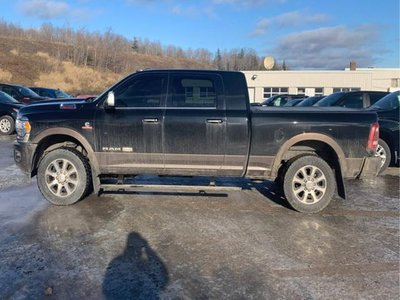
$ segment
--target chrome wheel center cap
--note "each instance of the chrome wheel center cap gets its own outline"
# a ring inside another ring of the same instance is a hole
[[[57,181],[62,184],[63,183],[66,181],[66,175],[60,173],[60,174],[57,175]]]
[[[314,182],[310,181],[307,181],[306,184],[306,188],[309,192],[310,191],[313,189],[314,189],[315,185]]]

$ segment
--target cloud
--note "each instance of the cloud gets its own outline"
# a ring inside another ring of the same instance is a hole
[[[221,6],[230,6],[234,8],[253,7],[264,4],[269,3],[283,3],[287,0],[213,0],[193,1],[189,1],[163,0],[124,0],[125,4],[145,7],[153,9],[157,7],[160,8],[160,6],[168,12],[174,15],[185,16],[190,17],[197,16],[201,16],[205,15],[211,18],[216,18],[217,16],[216,10]],[[225,7],[222,9],[226,9]]]
[[[329,19],[328,15],[324,14],[312,14],[305,12],[295,11],[291,11],[274,17],[268,18],[263,18],[257,22],[255,28],[251,34],[251,36],[259,36],[263,35],[272,27],[295,27],[307,24],[311,24],[322,23]]]
[[[210,18],[215,18],[216,14],[214,10],[214,5],[211,4],[213,0],[209,0],[200,2],[195,2],[190,4],[184,1],[164,0],[124,0],[128,5],[132,5],[144,7],[148,9],[161,9],[166,12],[175,16],[188,17],[195,17],[206,16]]]
[[[24,0],[19,2],[17,7],[20,13],[26,16],[31,17],[47,20],[60,18],[67,19],[71,18],[76,19],[89,18],[101,14],[102,11],[99,9],[90,10],[79,6],[71,7],[67,2],[56,0]],[[85,4],[90,2],[90,0],[79,0],[78,2],[81,4]]]
[[[177,5],[173,7],[171,11],[173,15],[178,15],[193,16],[198,14],[198,11],[194,6],[184,7],[180,5]]]
[[[342,69],[347,66],[351,60],[355,60],[359,66],[369,66],[378,59],[378,55],[387,51],[381,48],[379,36],[379,27],[372,25],[367,25],[351,29],[344,26],[326,27],[289,34],[278,41],[278,46],[269,50],[274,56],[281,60],[285,60],[289,67],[296,68],[338,69]]]
[[[23,15],[31,17],[36,17],[42,19],[48,19],[61,17],[67,14],[70,8],[68,3],[60,1],[42,0],[26,0],[28,1],[23,1],[19,3],[18,8]]]
[[[171,9],[171,13],[174,15],[178,16],[191,17],[196,17],[205,15],[209,17],[209,18],[213,18],[216,17],[214,11],[210,8],[205,7],[189,6],[176,5]]]
[[[136,5],[150,5],[157,4],[159,2],[169,2],[166,0],[135,0],[125,0],[126,3]]]
[[[225,4],[239,6],[255,6],[264,4],[268,2],[286,3],[286,0],[212,0],[212,3],[218,5]]]

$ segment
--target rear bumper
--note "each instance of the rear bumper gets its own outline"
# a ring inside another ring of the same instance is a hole
[[[16,164],[23,172],[28,174],[31,175],[32,171],[32,166],[33,156],[35,152],[37,146],[36,144],[24,143],[15,142],[14,145],[14,160]]]
[[[365,157],[363,163],[361,170],[361,171],[358,177],[361,178],[368,178],[377,176],[380,170],[381,166],[381,159],[378,157]]]

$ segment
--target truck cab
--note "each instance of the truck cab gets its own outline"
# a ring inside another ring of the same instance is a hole
[[[151,72],[147,71],[132,76],[113,89],[114,105],[109,107],[106,100],[108,93],[102,96],[94,117],[95,149],[98,156],[101,172],[120,173],[123,168],[125,172],[152,173],[171,175],[181,175],[244,176],[248,150],[250,142],[248,100],[246,96],[246,86],[229,72],[219,74],[214,72],[198,71]],[[226,154],[235,156],[234,160],[226,159]],[[236,95],[235,99],[229,95]]]

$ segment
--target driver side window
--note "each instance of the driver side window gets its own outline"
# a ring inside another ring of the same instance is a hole
[[[145,74],[147,75],[136,76],[130,79],[114,90],[115,96],[115,101],[116,107],[159,107],[164,106],[164,103],[166,95],[167,75],[161,74]]]
[[[339,105],[347,108],[363,108],[363,94],[349,94],[344,97],[344,98]]]

